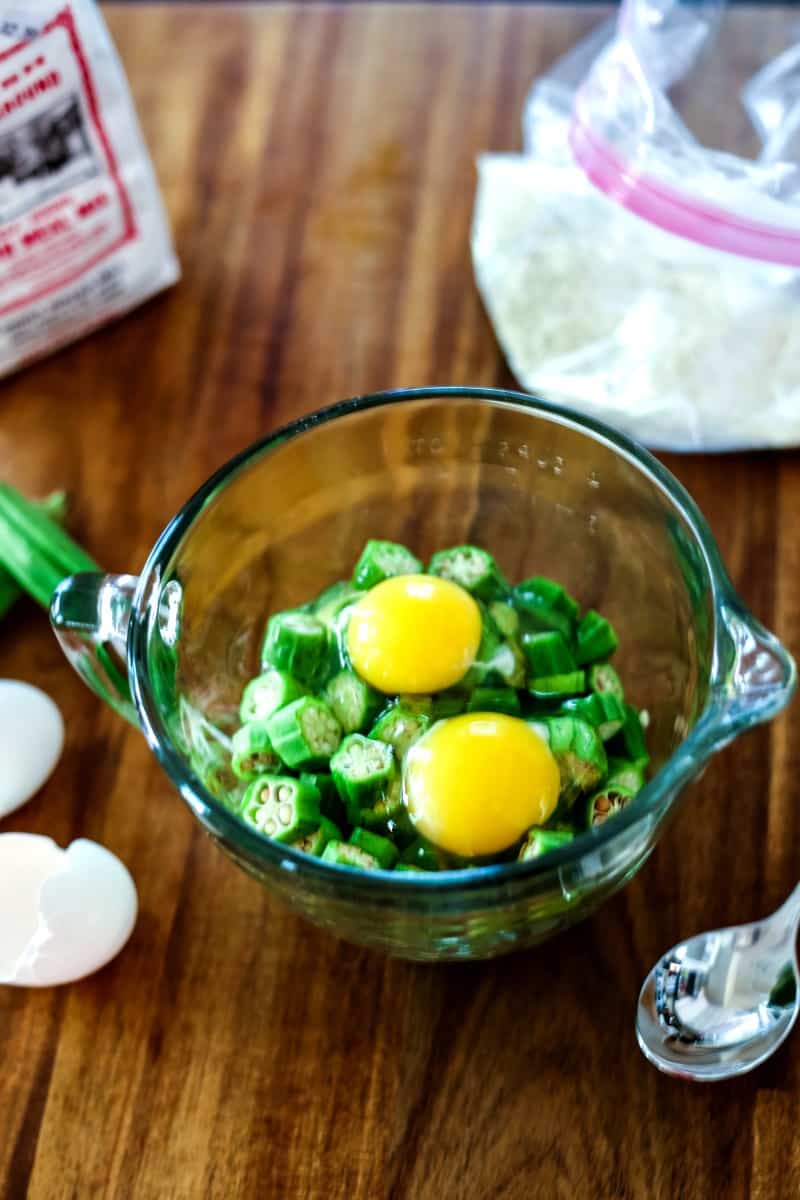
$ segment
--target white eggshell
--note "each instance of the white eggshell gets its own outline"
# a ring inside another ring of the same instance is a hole
[[[49,838],[28,834],[0,834],[0,983],[27,986],[46,986],[73,982],[99,969],[114,957],[126,943],[134,927],[137,911],[137,893],[129,871],[115,855],[96,843],[83,839],[75,841],[64,852]]]
[[[64,743],[64,726],[60,711],[52,700],[41,690],[26,683],[9,680],[0,680],[0,817],[14,811],[31,798],[43,785],[57,764]]]

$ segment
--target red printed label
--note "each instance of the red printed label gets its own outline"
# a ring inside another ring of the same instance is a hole
[[[87,60],[70,10],[61,12],[37,37],[0,54],[0,294],[3,298],[0,315],[16,310],[73,282],[137,236],[133,213],[101,115]]]

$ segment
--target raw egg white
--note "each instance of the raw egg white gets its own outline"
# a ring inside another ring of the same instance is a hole
[[[83,839],[73,842],[65,852],[50,839],[36,834],[0,834],[0,985],[45,986],[68,983],[92,973],[112,959],[129,939],[137,914],[137,892],[128,870],[116,856],[96,843]]]
[[[464,857],[493,855],[513,845],[532,826],[542,824],[551,816],[557,804],[560,782],[558,766],[546,743],[523,719],[495,713],[465,714],[438,722],[409,750],[405,766],[405,795],[409,813],[418,831],[438,847]]]
[[[29,800],[43,785],[58,762],[64,743],[64,728],[61,715],[55,703],[41,690],[26,683],[9,680],[0,680],[0,817],[9,814]]]
[[[446,579],[425,575],[405,575],[384,580],[369,591],[353,606],[347,633],[347,649],[354,668],[370,685],[387,694],[430,693],[446,689],[461,680],[475,659],[481,639],[481,616],[477,603],[464,589]]]

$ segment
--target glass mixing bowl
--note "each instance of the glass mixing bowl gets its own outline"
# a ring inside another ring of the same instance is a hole
[[[647,858],[687,784],[699,775],[712,753],[742,730],[771,717],[787,704],[795,686],[795,667],[786,649],[748,613],[732,588],[709,529],[687,492],[664,467],[631,440],[596,422],[522,394],[467,388],[391,392],[352,400],[309,416],[257,443],[222,468],[186,504],[156,542],[140,577],[79,575],[64,581],[53,599],[52,622],[67,654],[89,684],[141,728],[158,760],[203,827],[236,862],[315,923],[344,938],[409,958],[435,960],[482,958],[537,943],[585,916],[630,879]],[[613,819],[539,860],[427,875],[359,872],[321,862],[263,837],[242,823],[225,799],[230,780],[225,751],[244,683],[256,672],[263,628],[270,612],[303,603],[335,580],[346,577],[369,536],[403,541],[425,561],[437,548],[470,541],[489,548],[513,581],[534,574],[550,575],[612,620],[621,634],[617,663],[632,703],[648,712],[653,775],[634,803]]]

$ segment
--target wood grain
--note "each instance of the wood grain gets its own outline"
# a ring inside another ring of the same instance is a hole
[[[643,872],[595,917],[537,952],[486,964],[432,969],[396,962],[338,943],[286,912],[215,850],[171,791],[142,739],[91,697],[67,668],[41,614],[21,608],[0,631],[0,674],[43,684],[62,706],[70,736],[59,769],[40,797],[2,827],[98,839],[124,858],[140,887],[141,916],[129,948],[102,973],[65,991],[0,991],[0,1194],[5,1200],[249,1198],[351,1200],[525,1200],[563,1197],[788,1199],[800,1194],[800,1041],[797,1036],[760,1072],[729,1085],[695,1089],[657,1076],[635,1048],[631,1019],[641,977],[659,951],[695,929],[752,918],[776,905],[797,879],[800,836],[800,777],[794,713],[741,739],[716,759]],[[180,286],[114,326],[1,385],[0,473],[34,495],[63,484],[74,494],[74,528],[108,569],[136,570],[164,522],[214,467],[275,424],[343,396],[394,385],[509,382],[471,280],[468,236],[478,151],[518,147],[521,105],[530,80],[600,17],[598,10],[490,5],[239,6],[106,6],[171,214],[184,273]],[[707,514],[738,586],[757,614],[800,652],[800,455],[782,454],[668,460]],[[767,44],[788,33],[792,17],[742,10],[735,15],[729,89],[757,66]]]

